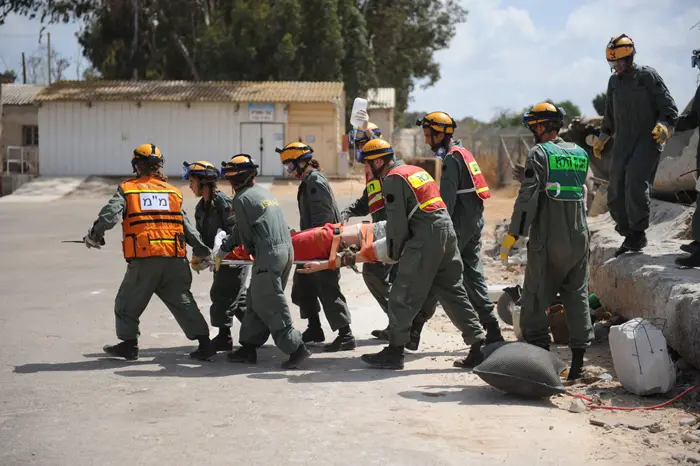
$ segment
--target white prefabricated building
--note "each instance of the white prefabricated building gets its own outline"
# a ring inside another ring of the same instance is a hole
[[[292,141],[301,141],[310,145],[326,173],[333,176],[343,171],[342,140],[344,129],[344,90],[342,82],[202,82],[177,81],[61,81],[47,87],[35,97],[39,112],[41,176],[122,176],[131,174],[131,157],[134,149],[145,142],[158,145],[165,158],[164,172],[170,176],[181,175],[183,161],[207,160],[218,166],[240,152],[250,154],[260,166],[261,176],[285,176],[276,148]]]

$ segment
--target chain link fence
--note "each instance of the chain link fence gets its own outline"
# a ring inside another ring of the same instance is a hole
[[[532,134],[525,128],[506,128],[484,127],[473,129],[458,127],[454,136],[474,155],[489,185],[498,188],[506,186],[512,182],[512,169],[515,164],[524,164],[527,153],[533,142]],[[400,158],[410,160],[414,163],[422,166],[424,162],[436,158],[430,148],[424,141],[424,136],[421,128],[397,129],[393,134],[393,147]]]

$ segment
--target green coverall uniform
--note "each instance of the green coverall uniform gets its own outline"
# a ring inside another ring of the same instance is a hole
[[[531,344],[548,348],[550,343],[547,309],[559,293],[564,306],[566,319],[570,334],[570,347],[584,349],[589,346],[594,337],[590,315],[588,299],[588,270],[589,234],[584,206],[583,191],[588,169],[588,155],[585,150],[558,137],[549,142],[537,144],[529,151],[525,166],[525,177],[520,186],[509,228],[509,235],[523,236],[529,233],[527,249],[527,263],[523,290],[520,323],[524,340]]]
[[[292,302],[300,307],[300,314],[303,319],[311,319],[320,313],[319,299],[329,324],[334,332],[351,324],[351,318],[346,299],[342,293],[339,283],[340,277],[340,270],[328,270],[311,274],[295,273],[293,279]],[[326,177],[318,170],[312,169],[305,174],[299,187],[297,196],[300,215],[300,229],[304,230],[321,226],[327,223],[337,224],[341,222],[341,215],[331,188]]]
[[[210,312],[211,326],[216,327],[232,327],[232,318],[235,314],[241,321],[246,308],[246,280],[251,266],[225,266],[215,272],[210,292],[211,305]],[[233,200],[222,192],[217,190],[210,204],[202,197],[195,208],[195,221],[197,229],[201,235],[203,241],[209,248],[213,248],[216,234],[219,229],[229,232],[235,219],[230,220]]]
[[[652,67],[633,65],[633,69],[627,73],[615,73],[610,77],[606,94],[605,113],[601,128],[601,138],[605,135],[614,136],[608,193],[608,207],[619,234],[626,237],[643,234],[649,226],[650,212],[650,194],[663,147],[653,139],[652,132],[657,122],[665,122],[671,131],[678,118],[678,112],[675,103],[662,79]]]
[[[388,311],[388,299],[390,287],[396,276],[397,267],[393,264],[378,263],[364,263],[362,269],[362,277],[368,289],[386,314]],[[365,216],[370,214],[369,208],[367,187],[365,188],[361,197],[359,198],[342,212],[342,215],[348,218],[355,216]],[[437,300],[433,295],[429,295],[417,316],[415,324],[427,322],[435,313],[437,306]],[[387,219],[386,208],[383,208],[371,214],[372,222],[376,223]]]
[[[417,205],[416,196],[406,181],[401,176],[388,176],[383,179],[383,194],[386,200],[387,220],[386,226],[388,255],[398,261],[396,277],[390,289],[388,311],[390,326],[390,345],[402,346],[408,343],[411,324],[428,296],[433,293],[454,325],[459,329],[466,344],[470,345],[484,338],[484,332],[479,322],[479,318],[470,302],[463,283],[463,267],[458,247],[458,241],[449,213],[445,209],[429,212],[417,208],[409,220],[409,215]],[[402,165],[403,161],[394,161],[389,169]]]
[[[291,315],[284,294],[284,290],[292,268],[294,257],[291,237],[280,205],[270,192],[258,184],[253,184],[236,191],[233,202],[236,219],[236,223],[231,234],[223,241],[222,250],[229,253],[237,244],[243,244],[246,251],[254,257],[250,284],[247,295],[247,311],[244,316],[240,331],[239,340],[242,345],[256,347],[263,346],[271,334],[277,347],[286,354],[293,354],[302,344],[301,333],[293,327]]]
[[[196,303],[190,290],[192,279],[192,275],[187,258],[163,257],[131,258],[115,300],[116,333],[120,340],[136,340],[140,336],[139,319],[154,293],[161,299],[173,315],[188,339],[192,340],[209,335],[209,328]],[[94,236],[102,238],[106,231],[112,228],[126,217],[125,200],[121,186],[100,212],[92,228]],[[185,240],[193,249],[193,255],[204,257],[210,255],[210,250],[202,241],[200,235],[190,222],[183,209]]]
[[[680,132],[696,129],[700,126],[700,87],[698,87],[689,111],[681,115],[676,126],[675,131]],[[692,237],[695,242],[700,242],[700,192],[697,197],[696,206],[697,206],[692,219]],[[700,169],[700,142],[697,147],[696,168]],[[700,171],[695,175],[700,176]]]
[[[494,312],[494,306],[489,296],[480,256],[481,244],[481,235],[484,224],[484,202],[475,192],[457,194],[458,190],[472,189],[474,185],[464,160],[458,152],[447,154],[443,160],[442,174],[440,180],[440,190],[441,196],[446,205],[458,238],[460,254],[464,267],[464,284],[470,301],[478,314],[482,325],[486,328],[498,326],[498,321]],[[450,147],[461,146],[460,141],[454,141]]]

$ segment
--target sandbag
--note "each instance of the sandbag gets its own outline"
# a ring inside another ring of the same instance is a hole
[[[642,318],[636,318],[619,325],[615,325],[610,328],[609,341],[615,371],[623,388],[637,395],[645,395],[665,393],[673,388],[676,376],[674,367],[667,349],[666,339],[661,331],[648,321]]]
[[[480,364],[473,370],[484,382],[504,392],[529,398],[547,398],[553,395],[564,393],[565,389],[558,374],[567,366],[553,354],[539,347],[520,342],[511,342],[503,345],[495,350]]]

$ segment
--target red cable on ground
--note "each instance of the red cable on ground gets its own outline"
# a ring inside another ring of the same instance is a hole
[[[568,395],[588,401],[587,407],[591,409],[618,410],[623,411],[652,410],[664,407],[676,401],[688,393],[700,387],[700,385],[694,385],[673,398],[667,401],[657,405],[645,407],[624,407],[606,406],[594,405],[591,399],[583,395],[567,392]]]

